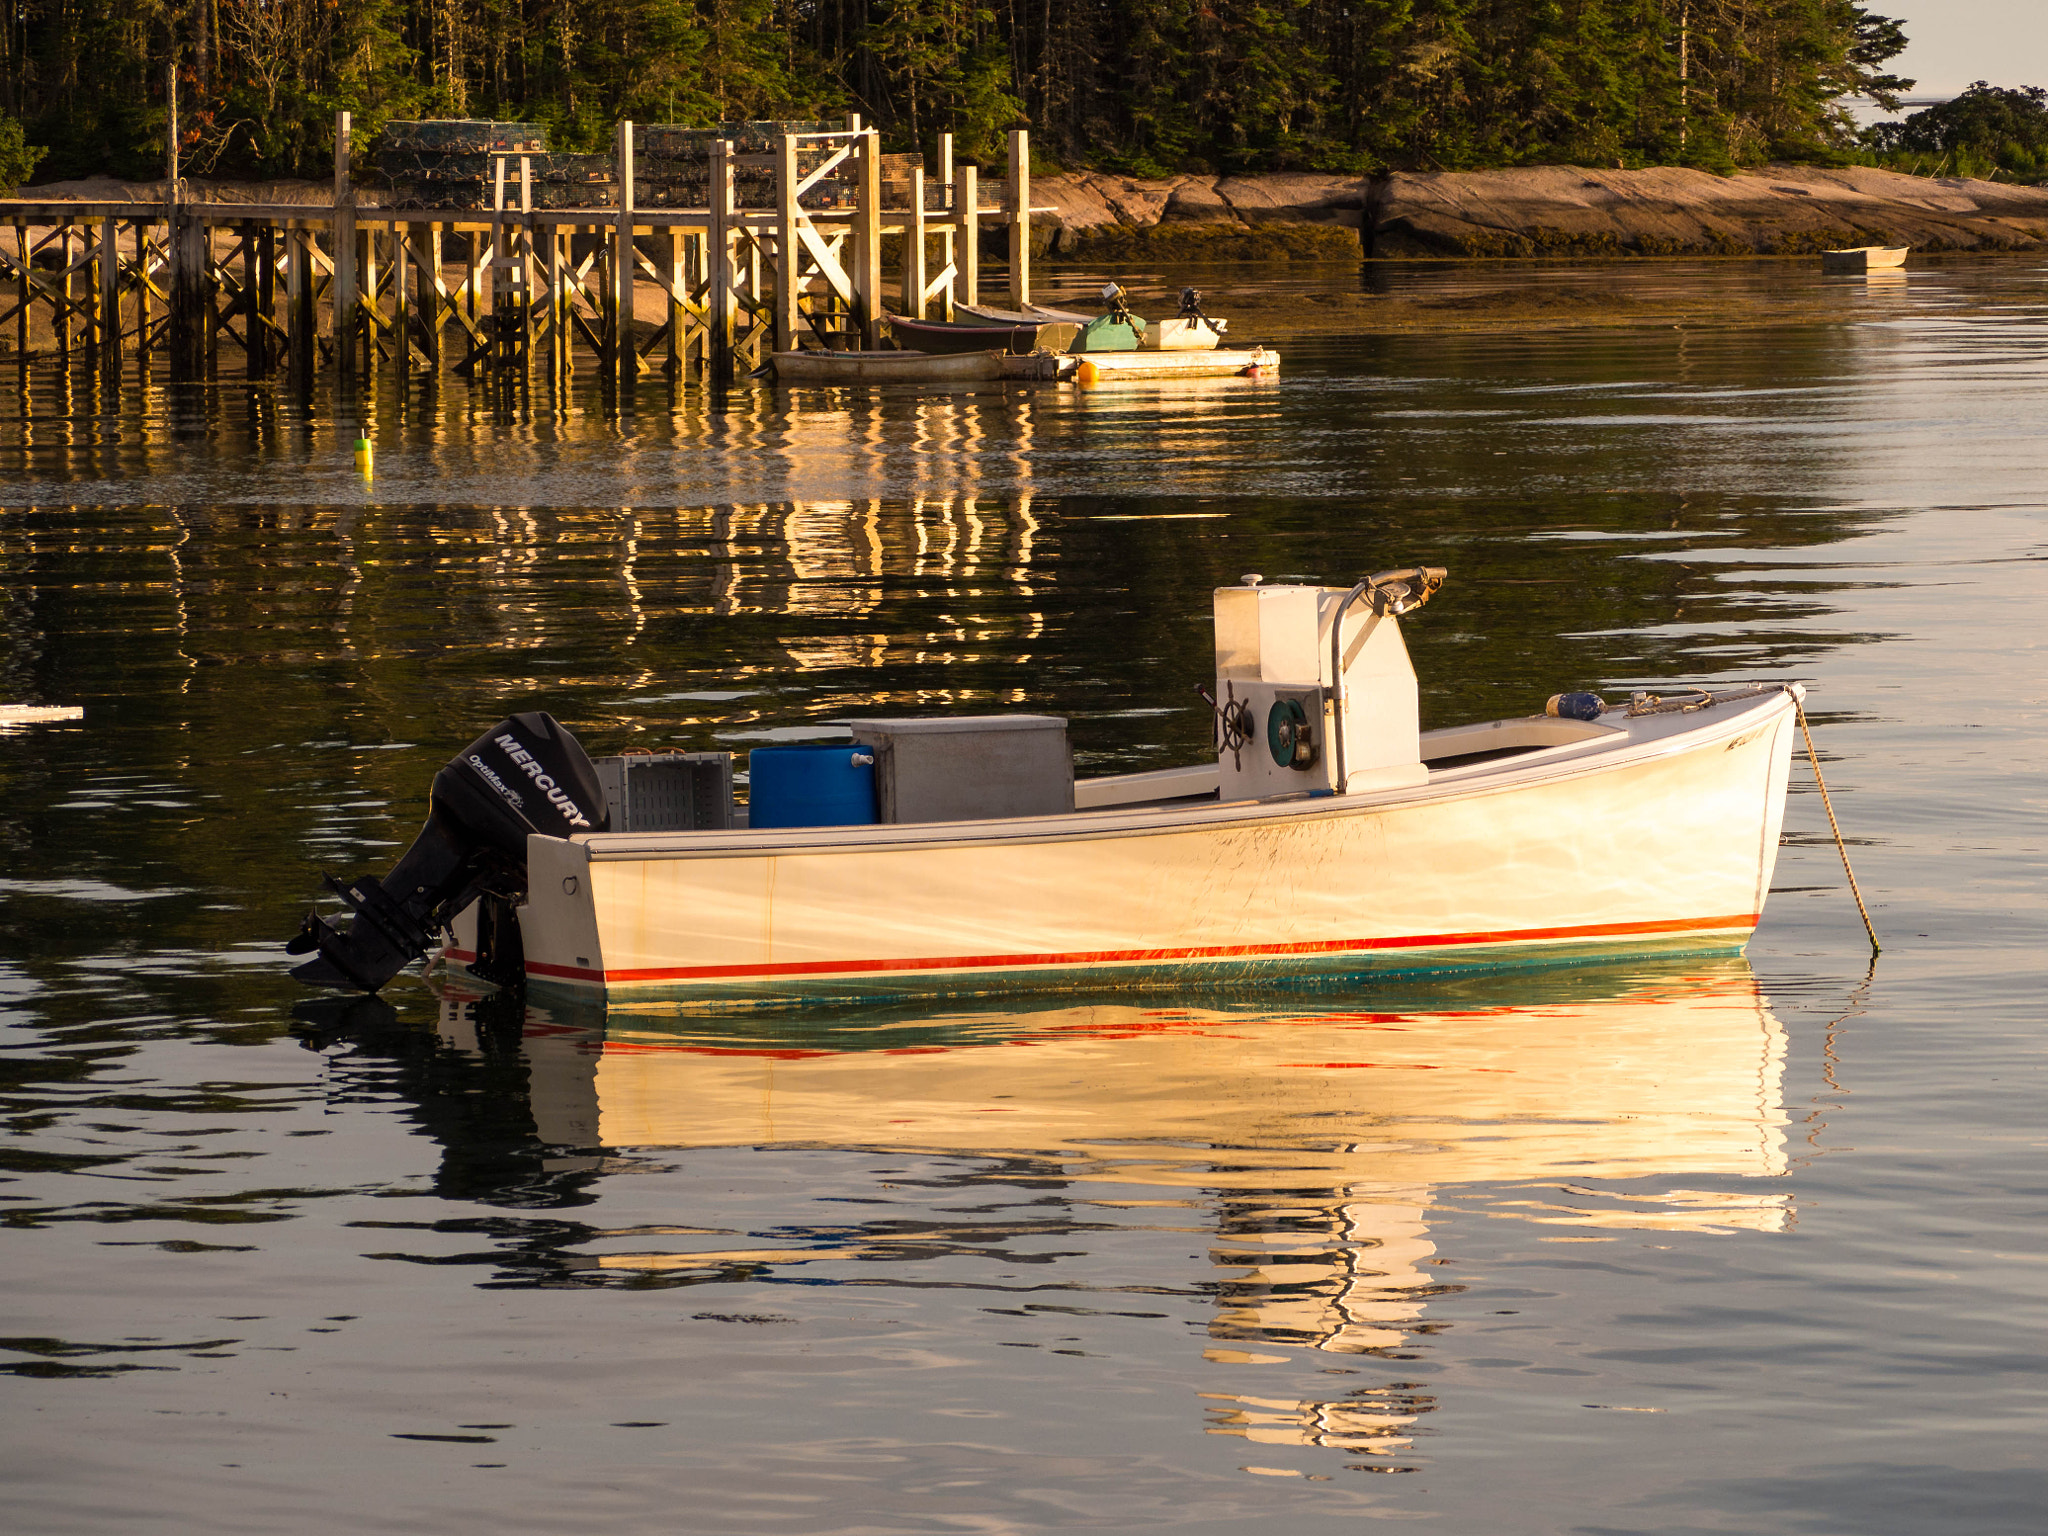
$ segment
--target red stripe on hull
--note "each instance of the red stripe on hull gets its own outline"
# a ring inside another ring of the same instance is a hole
[[[1664,934],[1755,927],[1758,913],[1694,919],[1311,942],[1293,944],[1226,946],[1147,950],[1115,950],[1045,954],[920,957],[719,966],[640,968],[603,971],[529,961],[525,969],[532,975],[596,982],[645,982],[841,975],[953,970],[1037,969],[1081,965],[1135,964],[1215,959],[1262,958]]]

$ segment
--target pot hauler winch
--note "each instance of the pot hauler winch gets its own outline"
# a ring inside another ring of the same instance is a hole
[[[431,786],[428,820],[408,850],[382,880],[365,874],[345,884],[328,874],[324,881],[356,914],[346,930],[310,912],[286,950],[317,955],[291,972],[302,981],[375,993],[409,962],[425,954],[435,933],[457,912],[483,897],[480,921],[504,934],[507,961],[516,966],[518,928],[512,909],[527,893],[527,839],[532,833],[557,838],[609,829],[609,814],[596,767],[573,736],[545,712],[514,714],[475,740],[438,772]]]
[[[1446,580],[1442,567],[1419,567],[1379,572],[1350,589],[1300,585],[1266,585],[1257,573],[1214,595],[1220,797],[1227,801],[1298,793],[1338,794],[1424,783],[1428,775],[1421,758],[1416,677],[1395,618],[1424,605]]]

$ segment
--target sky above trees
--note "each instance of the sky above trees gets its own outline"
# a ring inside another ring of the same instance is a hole
[[[1903,22],[1909,41],[1906,51],[1889,66],[1896,72],[1916,80],[1915,97],[1955,95],[1980,78],[2000,86],[2048,85],[2048,0],[1888,0],[1878,8]]]

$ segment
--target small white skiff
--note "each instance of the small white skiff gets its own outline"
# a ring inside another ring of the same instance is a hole
[[[773,353],[772,360],[776,378],[782,384],[830,385],[964,383],[991,381],[1003,377],[1004,352],[1000,349],[949,353],[930,353],[915,351],[844,351],[806,350]]]
[[[1561,713],[1419,733],[1415,683],[1396,617],[1435,592],[1441,570],[1389,572],[1349,589],[1247,585],[1216,593],[1219,758],[1183,769],[1004,788],[1001,775],[963,759],[959,783],[912,790],[917,751],[1004,750],[996,733],[1034,722],[1064,737],[1064,723],[1038,717],[853,723],[899,787],[881,790],[876,824],[530,837],[526,902],[516,910],[528,983],[631,1006],[743,1007],[808,999],[981,994],[1554,963],[1640,951],[1736,952],[1755,928],[1770,885],[1784,806],[1798,685],[1778,684],[1605,706],[1591,695],[1565,695]],[[447,958],[471,959],[474,925],[454,931]],[[1006,815],[1005,804],[1044,804],[1054,809]]]
[[[1863,272],[1894,269],[1903,267],[1911,247],[1864,246],[1860,247],[1831,249],[1823,252],[1823,269],[1827,271],[1848,272]]]

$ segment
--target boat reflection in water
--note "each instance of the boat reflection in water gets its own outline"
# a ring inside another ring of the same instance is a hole
[[[558,1156],[580,1149],[840,1148],[992,1159],[1006,1175],[1065,1189],[1068,1202],[1208,1237],[1216,1277],[1207,1358],[1224,1364],[1272,1361],[1271,1346],[1358,1355],[1401,1346],[1444,1286],[1429,1228],[1445,1200],[1584,1236],[1590,1228],[1781,1231],[1791,1215],[1787,1193],[1661,1186],[1652,1194],[1586,1188],[1587,1181],[1766,1179],[1785,1172],[1784,1037],[1742,958],[1407,983],[1343,998],[1301,993],[1179,1007],[1127,998],[1035,1008],[866,1009],[733,1019],[526,1007],[524,1037],[536,1131]],[[1326,1402],[1213,1393],[1212,1432],[1385,1456],[1429,1400],[1398,1387]],[[586,1262],[631,1276],[715,1275],[904,1251],[901,1231],[836,1229],[811,1248],[790,1245],[771,1247],[702,1246],[596,1256]],[[473,999],[445,993],[441,1031],[450,1045],[471,1044]]]

